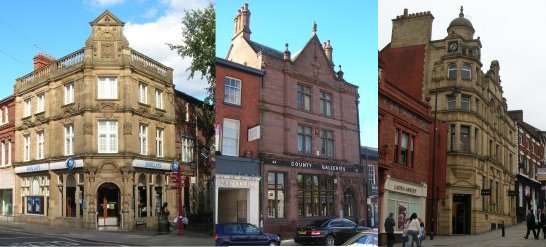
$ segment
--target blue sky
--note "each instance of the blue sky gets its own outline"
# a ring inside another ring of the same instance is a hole
[[[317,22],[318,28],[317,35],[322,42],[330,39],[333,49],[333,60],[336,65],[341,64],[345,80],[359,86],[360,101],[359,108],[360,112],[361,140],[362,145],[377,147],[377,54],[378,50],[377,27],[377,1],[359,0],[340,1],[312,0],[289,1],[285,0],[272,1],[256,0],[217,0],[215,4],[217,16],[217,57],[226,58],[233,32],[233,19],[237,11],[244,3],[248,3],[251,14],[250,23],[251,39],[283,52],[285,43],[289,43],[289,47],[293,54],[301,49],[310,38],[313,21]]]
[[[205,85],[202,79],[187,80],[185,69],[190,61],[183,61],[174,51],[170,51],[165,43],[181,43],[181,20],[185,9],[200,8],[209,2],[205,0],[62,0],[42,0],[38,1],[24,0],[16,1],[3,1],[0,10],[0,32],[3,36],[0,40],[0,99],[12,94],[15,79],[33,71],[32,59],[40,50],[56,58],[60,58],[84,47],[91,30],[89,23],[101,14],[104,10],[108,9],[121,20],[125,22],[124,33],[132,48],[174,69],[174,82],[178,90],[182,90],[199,98],[203,98]]]

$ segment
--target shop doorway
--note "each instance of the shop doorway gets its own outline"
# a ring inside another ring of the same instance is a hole
[[[218,203],[217,201],[218,209],[218,223],[239,222],[248,223],[249,213],[249,207],[248,203],[250,190],[248,189],[219,188],[218,189]]]
[[[452,234],[470,234],[471,226],[471,199],[470,195],[466,194],[453,194],[452,221]]]
[[[356,201],[353,190],[351,189],[347,189],[344,194],[344,204],[343,209],[344,217],[349,219],[358,224],[359,224],[358,220],[358,216],[357,209]]]
[[[106,227],[119,226],[120,222],[119,216],[120,208],[120,191],[117,185],[110,183],[106,183],[101,185],[98,189],[97,194],[97,210],[98,214],[97,219],[97,225],[100,227]]]

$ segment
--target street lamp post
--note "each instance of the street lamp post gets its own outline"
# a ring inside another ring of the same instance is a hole
[[[431,224],[431,235],[430,240],[434,240],[435,220],[435,215],[434,211],[435,205],[435,172],[436,144],[437,114],[438,90],[438,86],[437,84],[435,91],[435,102],[434,113],[434,117],[433,144],[432,165],[432,203],[431,210],[432,208],[431,219],[432,219]]]

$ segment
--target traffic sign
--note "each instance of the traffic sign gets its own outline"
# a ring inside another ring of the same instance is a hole
[[[68,158],[65,162],[66,166],[68,170],[72,170],[75,166],[75,163],[73,159],[72,158]]]
[[[175,160],[171,165],[171,171],[176,172],[178,172],[180,168],[180,164]]]

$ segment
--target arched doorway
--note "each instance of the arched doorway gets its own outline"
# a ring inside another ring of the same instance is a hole
[[[344,193],[344,211],[344,217],[351,220],[356,223],[359,224],[358,219],[358,214],[356,200],[353,190],[349,188]]]
[[[120,192],[119,188],[116,184],[112,183],[104,183],[98,188],[97,193],[97,213],[98,211],[97,219],[98,227],[119,226],[120,222],[119,216],[120,208]]]

